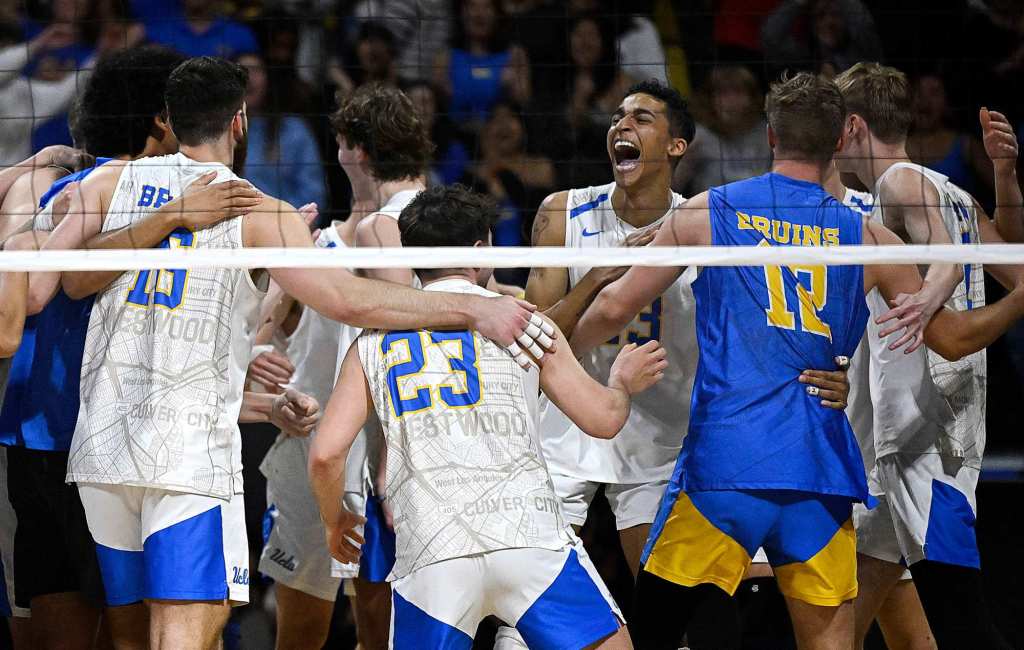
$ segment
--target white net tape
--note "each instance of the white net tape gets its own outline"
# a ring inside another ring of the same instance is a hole
[[[492,247],[486,248],[452,247],[332,249],[314,248],[175,249],[32,251],[0,251],[0,271],[82,271],[217,267],[224,268],[475,268],[654,266],[680,266],[843,265],[888,263],[917,264],[943,263],[1024,264],[1024,244],[800,247],[660,247],[591,249],[548,247]]]

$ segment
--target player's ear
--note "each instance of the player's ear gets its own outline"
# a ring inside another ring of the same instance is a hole
[[[766,129],[768,142],[770,149],[774,150],[777,142],[775,133],[771,126],[767,124]]]
[[[151,136],[160,143],[164,142],[167,137],[174,137],[167,114],[164,111],[153,117],[153,125],[151,131]]]
[[[688,147],[688,144],[686,140],[682,138],[671,138],[668,150],[668,155],[673,158],[683,156]]]

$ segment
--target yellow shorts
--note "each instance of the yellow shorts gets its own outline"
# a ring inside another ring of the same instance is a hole
[[[758,548],[763,546],[784,595],[818,606],[836,606],[857,596],[856,563],[856,538],[851,517],[853,500],[849,497],[784,490],[729,490],[686,493],[674,485],[669,485],[642,557],[645,570],[669,581],[688,586],[706,583],[715,584],[730,594],[734,593]]]

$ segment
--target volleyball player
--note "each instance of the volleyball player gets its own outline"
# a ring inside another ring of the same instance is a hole
[[[306,469],[310,439],[280,437],[260,466],[268,480],[267,493],[273,524],[260,561],[260,572],[276,579],[277,623],[277,648],[319,648],[327,638],[335,598],[342,577],[354,580],[357,599],[354,603],[359,641],[366,649],[386,646],[391,593],[385,580],[395,558],[385,549],[393,546],[393,541],[364,549],[364,556],[381,560],[363,563],[365,568],[333,566]],[[401,246],[398,213],[425,187],[424,178],[432,147],[428,133],[408,98],[398,89],[377,84],[365,84],[344,99],[331,118],[338,145],[338,161],[353,187],[353,214],[346,222],[333,224],[321,233],[317,245],[340,249],[352,246]],[[291,384],[326,404],[340,362],[360,329],[335,322],[310,309],[297,305],[298,321],[287,340],[287,357],[296,365]],[[375,496],[366,492],[369,479],[361,470],[366,457],[354,453],[346,497],[350,506],[368,517],[380,517],[382,510]],[[366,270],[363,275],[411,286],[414,280],[410,269]],[[384,535],[391,532],[381,518],[373,523]]]
[[[532,320],[529,307],[520,300],[431,294],[354,277],[346,271],[273,269],[268,272],[222,269],[155,270],[121,275],[97,297],[86,338],[79,415],[71,448],[67,480],[78,482],[109,600],[113,604],[146,602],[150,620],[148,639],[155,648],[207,648],[215,642],[228,615],[230,601],[246,601],[249,577],[240,480],[240,441],[236,422],[257,313],[267,274],[298,300],[333,318],[365,326],[474,326],[510,346],[519,338],[522,345],[537,345],[523,333]],[[165,93],[169,126],[180,144],[178,154],[106,164],[83,181],[67,215],[50,240],[59,239],[61,228],[90,232],[117,230],[140,220],[180,194],[190,181],[212,170],[221,181],[235,179],[230,167],[244,148],[247,126],[244,98],[247,74],[238,64],[203,56],[183,63],[170,75]],[[167,247],[208,247],[313,246],[309,231],[293,207],[271,197],[263,197],[260,213],[249,213],[197,231],[178,229],[166,240]]]
[[[539,386],[592,436],[613,437],[626,421],[631,396],[659,380],[667,363],[657,343],[624,346],[611,370],[607,388],[587,376],[565,344],[540,363],[540,371],[520,369],[501,348],[475,331],[365,331],[348,351],[322,427],[311,452],[310,471],[333,554],[344,561],[356,558],[361,537],[351,529],[363,519],[345,510],[340,499],[347,451],[371,412],[379,417],[387,444],[386,497],[394,517],[398,556],[391,572],[393,591],[391,648],[469,648],[479,622],[492,614],[517,628],[531,647],[631,648],[620,615],[585,553],[565,524],[539,447],[536,399]],[[487,246],[498,210],[492,201],[461,186],[428,188],[403,210],[399,221],[403,246]],[[490,269],[455,268],[416,271],[428,291],[454,291],[484,295]]]
[[[644,552],[631,630],[640,648],[676,648],[696,605],[714,590],[734,591],[757,547],[764,547],[786,600],[801,648],[850,647],[854,637],[852,600],[856,594],[855,536],[851,519],[853,502],[869,499],[863,463],[844,413],[818,408],[796,380],[802,367],[853,354],[868,316],[863,294],[876,286],[888,300],[921,288],[920,275],[910,266],[829,267],[827,266],[706,267],[694,282],[701,353],[693,397],[693,413],[678,464]],[[653,245],[854,245],[864,240],[886,244],[900,243],[896,235],[848,210],[821,188],[834,152],[842,143],[845,104],[835,84],[804,73],[773,85],[765,103],[774,158],[772,173],[710,190],[689,200],[659,232]],[[572,344],[584,350],[601,343],[680,277],[682,269],[636,268],[603,290],[581,320]],[[1024,313],[1023,287],[998,304],[967,313],[939,311],[925,332],[930,346],[949,358],[958,358],[986,345]]]
[[[985,350],[950,363],[929,350],[893,363],[894,353],[875,343],[872,347],[871,380],[875,419],[873,446],[875,491],[883,496],[877,509],[856,511],[860,573],[865,584],[857,603],[864,615],[857,630],[860,640],[908,565],[939,647],[965,647],[978,643],[991,648],[1008,647],[995,627],[984,598],[975,533],[976,486],[984,452],[986,367]],[[862,62],[836,77],[848,109],[844,148],[836,160],[843,170],[853,172],[875,195],[873,217],[911,243],[967,244],[1004,238],[1024,239],[1020,189],[1016,177],[1016,140],[1003,115],[982,110],[986,146],[994,165],[998,206],[993,224],[972,196],[938,173],[910,162],[904,147],[912,115],[911,98],[906,76],[896,69]],[[985,305],[982,265],[933,264],[929,267],[923,292],[902,300],[901,308],[929,314],[944,306],[966,312]],[[1021,281],[1012,268],[984,267],[1011,286]]]

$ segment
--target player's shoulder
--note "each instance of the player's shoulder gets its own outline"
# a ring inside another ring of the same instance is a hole
[[[919,165],[913,164],[902,164],[887,172],[879,179],[876,190],[876,202],[887,208],[894,207],[916,207],[924,205],[936,205],[934,199],[938,194],[938,185],[947,183],[948,179],[940,174],[934,173]]]

